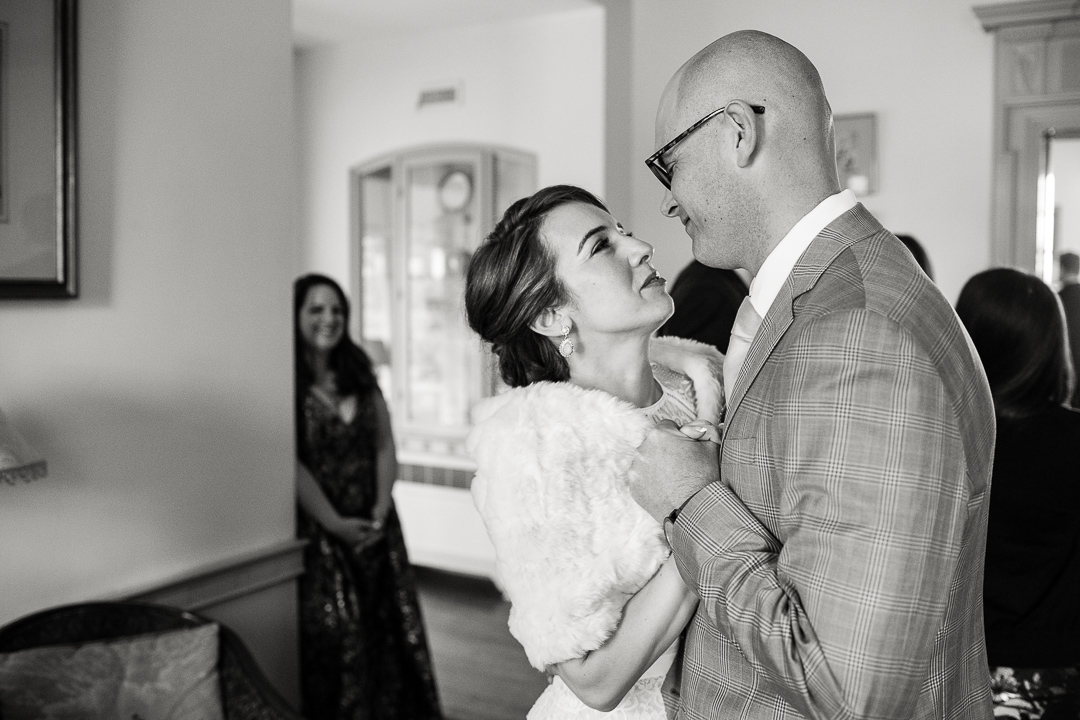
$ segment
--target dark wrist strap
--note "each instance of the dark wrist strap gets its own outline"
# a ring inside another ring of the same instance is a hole
[[[669,546],[672,546],[670,532],[682,511],[694,495],[692,494],[683,501],[682,504],[675,508],[664,518],[663,527],[665,538]]]

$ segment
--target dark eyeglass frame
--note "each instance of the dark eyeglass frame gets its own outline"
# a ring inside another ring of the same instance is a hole
[[[678,135],[644,161],[647,166],[658,180],[669,190],[671,186],[671,171],[662,161],[663,156],[684,140],[697,129],[716,116],[725,112],[730,102],[719,108],[709,113],[691,125],[684,131]],[[748,104],[755,114],[764,114],[765,106]]]

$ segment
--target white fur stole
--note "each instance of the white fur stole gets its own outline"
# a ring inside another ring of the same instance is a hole
[[[568,383],[541,382],[484,400],[475,407],[467,448],[479,467],[472,483],[472,496],[496,550],[497,572],[512,605],[508,626],[535,668],[575,658],[601,646],[617,627],[625,602],[651,578],[669,553],[660,525],[630,497],[627,474],[636,450],[652,425],[648,419],[630,404],[598,390],[587,390]],[[698,402],[698,416],[716,423],[722,410],[723,394],[719,379],[722,356],[712,348],[692,341],[653,339],[650,357],[692,377]]]

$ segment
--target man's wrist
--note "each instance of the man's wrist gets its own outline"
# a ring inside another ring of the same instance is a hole
[[[674,527],[676,521],[683,510],[696,493],[694,493],[689,496],[678,506],[673,509],[663,520],[663,528],[666,541],[671,547],[671,531]]]

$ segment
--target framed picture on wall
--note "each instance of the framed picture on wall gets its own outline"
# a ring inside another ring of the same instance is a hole
[[[67,298],[76,297],[76,0],[8,0],[0,3],[0,298]]]
[[[857,196],[865,196],[876,192],[878,188],[878,174],[876,144],[876,117],[874,113],[834,115],[836,164],[841,187],[853,190]]]

